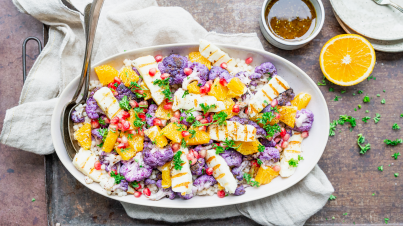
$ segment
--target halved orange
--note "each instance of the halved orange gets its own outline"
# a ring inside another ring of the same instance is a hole
[[[319,60],[320,62],[320,66],[325,77],[333,83],[343,86],[351,86],[359,83],[365,79],[371,74],[374,67],[376,59],[375,52],[370,42],[361,36],[353,34],[345,34],[336,36],[329,40],[324,46],[321,51]]]

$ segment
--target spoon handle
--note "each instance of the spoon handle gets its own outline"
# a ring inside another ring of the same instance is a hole
[[[389,2],[391,3],[389,4],[398,10],[403,13],[403,8],[402,7],[398,5],[393,2]]]
[[[84,88],[83,96],[82,98],[83,100],[87,99],[88,93],[88,87],[90,71],[91,66],[90,62],[93,46],[97,25],[104,0],[93,0],[92,4],[88,4],[85,8],[84,16],[85,28],[86,42],[86,46],[82,71],[81,76],[79,83],[78,88],[72,99],[74,101],[76,101],[82,89],[83,83],[85,83]]]

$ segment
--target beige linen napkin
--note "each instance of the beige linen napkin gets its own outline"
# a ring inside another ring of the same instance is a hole
[[[39,154],[51,154],[54,150],[50,136],[50,123],[53,109],[60,94],[73,78],[80,74],[84,49],[84,39],[81,15],[63,6],[60,0],[12,0],[20,11],[31,15],[46,24],[50,25],[49,41],[31,69],[27,80],[23,88],[18,106],[7,110],[0,142],[4,144]],[[98,27],[94,48],[93,62],[97,62],[112,55],[131,49],[164,44],[198,42],[200,37],[216,43],[227,43],[261,49],[263,48],[256,34],[225,34],[209,33],[195,21],[189,13],[180,7],[159,7],[154,0],[107,0],[104,5]],[[199,209],[175,209],[155,208],[122,203],[129,216],[139,219],[152,219],[173,222],[180,222],[201,219],[216,219],[243,215],[263,225],[301,225],[312,215],[324,206],[333,189],[326,176],[317,165],[308,176],[294,186],[285,191],[267,198],[247,203],[223,207]],[[77,0],[72,2],[79,10],[83,9],[86,2]]]

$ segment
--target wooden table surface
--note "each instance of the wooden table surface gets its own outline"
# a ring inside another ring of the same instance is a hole
[[[399,115],[403,113],[402,94],[398,79],[402,76],[403,53],[388,53],[376,52],[377,63],[372,74],[376,79],[367,80],[353,87],[340,87],[333,84],[319,87],[323,93],[328,104],[331,120],[338,119],[339,115],[351,115],[357,119],[357,125],[351,133],[347,125],[337,127],[335,136],[329,138],[328,144],[319,164],[334,186],[337,199],[327,203],[325,207],[307,221],[307,225],[344,224],[384,224],[384,218],[389,218],[389,224],[403,224],[403,155],[396,160],[390,156],[396,152],[402,152],[401,145],[395,147],[387,146],[383,143],[384,139],[394,139],[403,137],[401,130],[392,130],[392,124],[397,123],[403,127],[403,119]],[[43,157],[21,151],[4,145],[0,145],[0,225],[42,225],[60,223],[64,225],[101,225],[105,224],[118,225],[136,224],[141,225],[164,225],[163,222],[136,220],[128,217],[120,203],[94,193],[77,182],[61,164],[56,155],[47,157],[53,165],[47,166],[49,188],[48,186],[49,203],[45,197],[45,170]],[[315,81],[321,80],[323,76],[319,66],[318,59],[321,48],[328,40],[336,35],[344,33],[334,17],[329,0],[323,0],[326,12],[326,21],[320,34],[307,46],[295,51],[286,51],[275,48],[265,41],[259,29],[258,19],[263,0],[207,0],[199,1],[177,0],[156,0],[160,6],[180,6],[189,11],[199,23],[209,31],[224,33],[242,33],[257,32],[266,50],[286,58],[301,68]],[[1,5],[0,12],[0,68],[2,78],[0,84],[0,129],[2,127],[6,109],[17,105],[22,85],[21,46],[23,40],[29,36],[42,37],[42,24],[29,16],[19,13],[9,0],[0,0]],[[180,225],[256,225],[244,216],[227,219],[212,221],[196,221]],[[362,156],[356,143],[358,133],[364,134],[372,149]],[[37,48],[33,42],[28,47],[28,65],[32,65],[37,55]],[[376,125],[373,120],[363,123],[361,119],[366,116],[374,117],[376,112],[381,114],[381,121]],[[362,103],[363,95],[367,94],[372,98],[370,103]],[[384,172],[376,170],[379,165],[384,165]],[[341,97],[338,102],[333,100],[336,95]],[[354,111],[360,103],[363,109]],[[401,173],[400,177],[395,177],[393,173]],[[383,98],[387,101],[384,105],[380,103]],[[363,90],[363,94],[357,94],[357,90]],[[334,92],[329,92],[330,87],[334,87]]]

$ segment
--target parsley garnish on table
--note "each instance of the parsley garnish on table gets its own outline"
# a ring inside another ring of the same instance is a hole
[[[210,105],[202,103],[201,105],[200,103],[200,107],[202,108],[204,114],[206,114],[210,109],[215,108],[216,108],[216,105],[214,104]]]
[[[246,182],[252,186],[258,187],[260,186],[259,182],[253,180],[252,182],[251,178],[252,180],[252,176],[249,174],[245,173],[244,172],[243,177],[246,181]]]
[[[121,108],[128,111],[129,109],[130,111],[131,107],[129,103],[129,101],[127,97],[128,96],[124,96],[119,103],[120,108]]]
[[[115,174],[115,171],[111,171],[110,174],[110,176],[114,178],[115,180],[115,184],[119,184],[121,181],[122,180],[126,179],[124,178],[126,177],[119,175],[121,174]]]
[[[335,200],[337,197],[333,195],[330,195],[329,200]]]
[[[392,156],[396,161],[398,158],[398,156],[402,155],[399,153],[401,152],[397,152],[392,155]]]
[[[173,158],[174,165],[174,169],[176,170],[180,170],[182,169],[182,165],[181,164],[185,162],[181,160],[183,159],[180,158],[182,154],[182,151],[177,151]]]
[[[378,170],[382,172],[383,172],[383,165],[382,165],[378,167]]]
[[[357,92],[358,94],[362,94],[364,92],[362,90],[358,90]]]
[[[363,118],[362,117],[362,121],[366,123],[367,123],[368,120],[372,118],[368,116],[367,116]]]
[[[397,177],[399,176],[399,173],[395,173],[394,176]]]
[[[357,143],[360,148],[360,154],[365,154],[369,149],[370,151],[371,146],[368,142],[365,146],[360,145],[363,144],[365,142],[365,138],[362,134],[358,134],[358,136]]]
[[[376,116],[374,118],[374,122],[377,123],[381,120],[380,119],[381,115],[378,113],[376,113]]]
[[[334,88],[329,88],[329,92],[334,92]]]
[[[363,100],[364,103],[369,103],[370,101],[370,99],[368,95],[364,97]]]
[[[389,218],[384,218],[385,224],[388,224]]]
[[[401,128],[400,127],[397,123],[394,123],[394,125],[392,127],[393,130],[397,130]]]
[[[385,138],[384,143],[388,145],[395,146],[399,144],[403,143],[403,140],[401,139],[397,139],[393,141],[388,139],[386,139]]]
[[[326,78],[324,75],[323,78],[321,82],[319,80],[317,83],[318,86],[325,86],[326,84]]]
[[[335,134],[336,127],[338,123],[338,122],[337,120],[333,120],[333,121],[334,122],[330,123],[329,136],[334,136]]]
[[[338,96],[336,95],[334,99],[334,101],[339,101],[340,96]]]
[[[385,102],[385,99],[382,99],[381,104],[385,104],[386,100]]]

